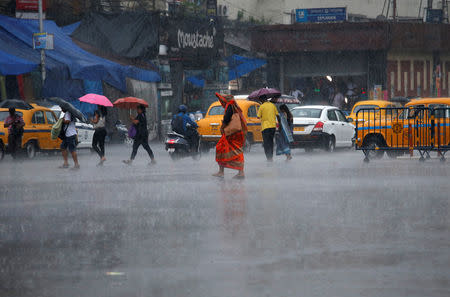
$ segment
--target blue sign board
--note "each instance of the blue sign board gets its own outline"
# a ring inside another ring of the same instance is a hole
[[[427,11],[426,22],[431,23],[442,23],[443,19],[443,10],[441,9],[427,9]]]
[[[314,23],[331,22],[347,21],[347,12],[346,7],[340,7],[338,8],[325,8],[303,9],[296,9],[296,22],[299,23],[316,22]]]

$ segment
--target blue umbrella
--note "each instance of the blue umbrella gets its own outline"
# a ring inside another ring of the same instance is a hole
[[[259,68],[268,63],[267,61],[262,59],[252,58],[245,57],[237,55],[233,55],[226,58],[229,67],[228,74],[229,80],[233,80],[238,78]]]

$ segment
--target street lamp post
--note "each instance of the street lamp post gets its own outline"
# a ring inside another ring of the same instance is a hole
[[[38,0],[39,21],[39,29],[40,33],[43,33],[44,32],[43,23],[43,5],[42,1],[44,0]],[[42,83],[44,83],[46,77],[45,64],[45,49],[41,49],[41,73]]]

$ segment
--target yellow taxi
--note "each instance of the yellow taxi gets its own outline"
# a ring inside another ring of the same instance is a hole
[[[29,158],[33,158],[38,150],[48,151],[57,150],[59,149],[61,143],[60,139],[55,140],[51,139],[51,130],[53,125],[57,120],[53,111],[48,108],[39,106],[32,103],[33,109],[28,110],[16,109],[16,113],[20,114],[25,122],[24,131],[22,139],[22,146]],[[2,154],[0,158],[2,158],[3,154],[7,147],[8,143],[8,129],[4,127],[4,120],[9,116],[9,112],[7,108],[0,108],[0,149]]]
[[[401,104],[388,101],[384,100],[367,100],[363,101],[360,101],[355,104],[350,114],[347,118],[354,122],[356,121],[356,117],[359,110],[358,120],[364,122],[362,121],[373,119],[377,119],[386,116],[386,110],[379,111],[381,110],[368,111],[364,111],[364,109],[388,108],[401,107]]]
[[[439,146],[446,146],[450,145],[450,98],[425,98],[421,99],[414,99],[406,105],[404,109],[394,110],[383,119],[361,123],[358,121],[356,145],[362,148],[376,148],[370,152],[370,157],[381,158],[386,150],[390,157],[395,157],[413,148],[428,150],[434,149]]]
[[[210,105],[205,117],[197,122],[198,126],[198,131],[201,137],[201,148],[204,150],[208,150],[218,142],[221,136],[220,127],[223,119],[224,109],[218,100]],[[246,149],[248,150],[253,143],[262,143],[261,123],[257,116],[257,114],[259,107],[259,103],[248,100],[246,100],[247,96],[235,96],[236,102],[242,110],[247,121],[248,131],[246,141]]]

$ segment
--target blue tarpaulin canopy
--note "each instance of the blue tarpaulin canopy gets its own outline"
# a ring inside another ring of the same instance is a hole
[[[29,61],[9,54],[1,50],[0,51],[0,75],[18,75],[30,72],[36,68],[38,64]]]
[[[186,79],[194,85],[199,87],[203,88],[205,84],[205,80],[201,78],[199,78],[195,76],[190,76],[186,78]]]
[[[122,91],[126,91],[126,77],[133,78],[139,80],[151,82],[160,81],[160,77],[158,73],[150,70],[146,70],[131,66],[126,66],[101,58],[83,50],[75,44],[67,34],[52,21],[44,21],[44,31],[54,35],[54,50],[46,50],[46,67],[51,71],[59,71],[58,77],[96,81],[104,81]],[[32,45],[32,37],[33,33],[39,32],[38,21],[32,20],[16,19],[0,15],[0,49],[14,56],[36,63],[40,63],[40,58],[39,51],[33,50]]]
[[[267,61],[262,59],[252,58],[245,57],[237,55],[233,55],[226,58],[229,68],[228,72],[228,76],[229,80],[234,80],[261,67],[267,63]]]

